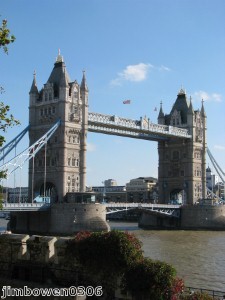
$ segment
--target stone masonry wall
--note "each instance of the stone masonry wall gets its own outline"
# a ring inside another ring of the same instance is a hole
[[[2,234],[0,237],[0,282],[3,286],[9,280],[14,280],[15,282],[18,280],[39,283],[41,287],[44,284],[53,284],[56,286],[76,285],[77,270],[75,265],[66,255],[66,244],[69,238],[64,237],[36,236],[38,235],[32,236],[20,234]]]

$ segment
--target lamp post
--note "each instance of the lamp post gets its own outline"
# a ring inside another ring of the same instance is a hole
[[[104,203],[105,202],[106,192],[105,186],[105,182],[103,180],[102,184],[103,182],[103,198],[102,202]]]

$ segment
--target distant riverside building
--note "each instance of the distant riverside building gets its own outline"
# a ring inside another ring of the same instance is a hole
[[[157,181],[157,179],[152,177],[140,177],[135,179],[131,179],[129,183],[126,184],[127,198],[128,202],[157,202],[158,198]]]
[[[9,188],[5,189],[6,197],[7,201],[10,203],[24,203],[28,202],[28,187],[16,187],[14,188]]]
[[[117,183],[115,179],[107,179],[109,180],[105,180],[104,183],[105,187],[117,186]]]
[[[109,179],[104,181],[104,186],[95,186],[87,189],[96,193],[97,193],[97,201],[102,202],[103,200],[109,202],[157,202],[158,198],[157,179],[152,177],[140,177],[135,179],[131,179],[130,182],[125,185],[127,186],[118,186],[115,179]]]
[[[91,191],[98,193],[97,198],[98,201],[100,202],[104,201],[111,202],[125,202],[126,200],[126,187],[124,186],[118,186],[116,180],[112,179],[109,179],[104,181],[104,186],[96,186],[91,188]]]
[[[224,189],[225,191],[224,183],[220,182],[217,182],[214,187],[214,193],[222,199],[225,200],[224,195]]]
[[[206,173],[206,185],[208,189],[213,190],[215,186],[218,182],[219,180],[218,175],[213,174],[210,168],[208,167],[207,166]]]

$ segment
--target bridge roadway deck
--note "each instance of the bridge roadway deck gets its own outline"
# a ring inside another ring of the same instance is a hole
[[[180,205],[160,204],[139,203],[107,203],[103,205],[105,205],[106,209],[123,209],[146,208],[154,210],[155,209],[179,209]],[[49,203],[4,203],[3,206],[3,211],[7,212],[14,211],[30,211],[47,210],[51,207]],[[97,202],[96,205],[98,204]]]

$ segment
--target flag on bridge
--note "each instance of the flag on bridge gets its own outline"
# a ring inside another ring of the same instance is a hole
[[[130,104],[131,102],[131,100],[125,100],[124,99],[123,104]]]
[[[157,111],[157,107],[155,107],[154,111]]]

